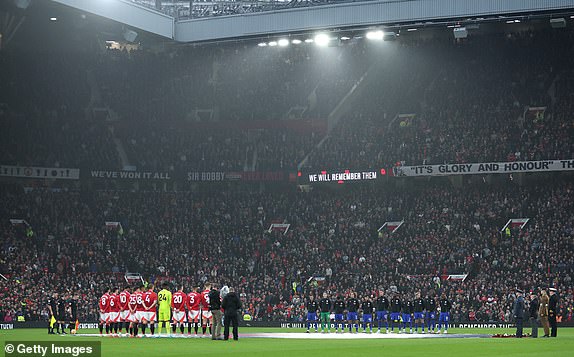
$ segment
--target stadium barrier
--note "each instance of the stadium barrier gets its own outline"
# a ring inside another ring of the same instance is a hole
[[[306,328],[306,322],[273,321],[240,321],[240,327],[255,327],[278,328]],[[448,326],[452,328],[472,329],[485,328],[515,328],[514,324],[499,322],[475,322],[466,322],[452,323]],[[27,328],[46,328],[48,323],[47,321],[30,321],[26,322],[0,323],[0,330],[5,330]],[[98,328],[98,322],[84,322],[79,324],[79,329],[94,329]],[[558,324],[559,327],[574,327],[574,321],[566,321]],[[332,324],[332,328],[334,328],[334,324]],[[525,328],[529,328],[529,326],[525,326]]]

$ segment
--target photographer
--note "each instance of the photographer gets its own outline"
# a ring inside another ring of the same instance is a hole
[[[238,341],[238,327],[239,315],[238,311],[242,308],[241,302],[238,296],[235,292],[233,288],[230,288],[228,293],[223,300],[222,305],[224,312],[224,340],[229,340],[229,328],[231,324],[233,327],[233,339]]]

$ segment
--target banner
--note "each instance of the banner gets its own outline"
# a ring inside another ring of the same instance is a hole
[[[40,178],[38,179],[67,179],[78,180],[80,177],[80,170],[71,168],[58,168],[36,167],[10,166],[6,165],[0,165],[0,176],[9,177]]]
[[[411,177],[459,175],[480,174],[493,174],[506,173],[529,172],[574,171],[574,159],[569,160],[555,160],[511,162],[486,163],[452,164],[409,166],[397,166],[392,169],[394,176],[401,177],[407,176]]]
[[[280,171],[248,171],[224,172],[214,171],[202,172],[197,171],[193,172],[188,172],[185,179],[190,182],[205,182],[228,181],[260,182],[275,182],[286,181],[288,176],[287,173]]]
[[[353,172],[349,170],[345,170],[342,172],[335,172],[329,173],[324,170],[319,173],[315,173],[301,174],[300,179],[305,183],[330,182],[334,182],[340,184],[349,181],[363,181],[376,180],[379,176],[376,171],[357,171]]]
[[[144,172],[136,171],[117,171],[97,170],[90,171],[90,178],[106,179],[139,180],[171,180],[170,172],[154,172],[148,171]]]

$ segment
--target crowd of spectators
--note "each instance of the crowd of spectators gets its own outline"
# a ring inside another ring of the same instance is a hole
[[[561,44],[571,39],[572,32],[541,31],[497,36],[474,37],[463,44],[437,40],[403,48],[399,57],[402,61],[400,65],[384,67],[355,110],[333,131],[323,147],[314,151],[307,166],[318,167],[356,168],[385,167],[398,163],[409,165],[551,159],[568,159],[574,154],[574,147],[569,139],[574,132],[571,110],[571,93],[568,86],[571,70],[566,60],[572,48]],[[527,107],[546,107],[542,117],[530,116]],[[397,117],[401,114],[416,114],[412,119]],[[397,83],[388,88],[379,83]]]
[[[407,165],[551,159],[570,159],[573,153],[573,137],[571,85],[572,73],[565,58],[571,58],[570,47],[557,45],[571,41],[572,30],[474,36],[464,43],[454,43],[449,39],[406,39],[392,43],[373,44],[366,41],[356,41],[336,47],[298,46],[271,48],[233,44],[186,47],[158,53],[145,50],[108,50],[103,53],[42,53],[43,61],[35,61],[26,53],[4,51],[0,54],[2,82],[8,84],[0,89],[0,120],[2,124],[0,161],[4,164],[122,169],[121,163],[148,170],[294,170],[308,156],[306,167],[333,169],[387,167],[397,164]],[[220,126],[209,126],[215,122],[326,120],[359,79],[363,79],[341,121],[328,123],[332,130],[323,142],[325,131],[259,128],[222,130]],[[110,109],[110,118],[96,118],[87,109],[95,98],[99,98],[96,105]],[[529,115],[528,107],[545,107],[538,116]],[[122,147],[126,150],[125,160],[120,160]],[[397,116],[402,113],[415,115],[407,118]]]
[[[0,125],[0,164],[8,165],[78,168],[90,165],[98,167],[119,167],[119,159],[109,130],[105,123],[94,120],[85,112],[90,100],[90,91],[86,76],[85,62],[89,62],[89,57],[81,53],[34,53],[1,51],[0,56]]]
[[[162,12],[176,18],[197,18],[221,16],[237,15],[268,11],[274,11],[302,7],[329,5],[351,1],[353,0],[294,0],[286,1],[264,0],[235,1],[231,0],[217,0],[205,1],[207,0],[189,2],[174,0],[171,2],[164,1],[160,2],[153,0],[132,0],[133,2]]]
[[[566,319],[573,306],[574,248],[572,244],[574,222],[571,216],[574,188],[570,181],[559,179],[552,187],[540,181],[522,186],[511,183],[494,186],[483,184],[454,189],[443,183],[423,187],[385,188],[358,185],[341,192],[251,192],[240,189],[215,192],[137,192],[28,189],[3,185],[0,224],[2,234],[1,271],[9,280],[1,282],[2,312],[14,316],[25,312],[27,319],[41,319],[46,317],[45,298],[53,292],[67,292],[82,297],[80,316],[86,320],[96,319],[97,300],[103,286],[110,284],[122,286],[124,272],[139,272],[149,281],[183,282],[187,288],[207,281],[236,286],[241,293],[248,311],[258,320],[280,319],[301,320],[304,300],[312,293],[325,290],[332,294],[345,294],[351,291],[371,295],[380,287],[413,297],[415,290],[437,294],[445,290],[453,301],[455,321],[467,320],[470,313],[484,321],[507,321],[516,286],[526,289],[554,286],[561,290],[561,313]],[[526,227],[508,235],[499,233],[508,218],[531,218]],[[406,221],[395,233],[378,234],[377,230],[385,221]],[[268,231],[272,222],[285,222],[291,225],[288,231]],[[449,274],[470,274],[464,282],[444,280]],[[121,221],[122,229],[106,227],[105,221]],[[14,225],[9,219],[24,219],[27,223]]]

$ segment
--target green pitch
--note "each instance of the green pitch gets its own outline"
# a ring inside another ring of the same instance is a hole
[[[385,355],[390,356],[462,356],[466,357],[477,356],[574,356],[574,328],[561,328],[559,332],[559,337],[554,339],[510,339],[491,338],[467,339],[438,338],[434,339],[329,340],[268,339],[254,338],[244,338],[237,341],[213,341],[209,339],[145,339],[56,336],[49,336],[45,329],[0,330],[0,344],[3,350],[5,341],[49,341],[53,340],[66,341],[102,341],[102,355],[126,357],[159,356],[163,357],[180,356],[219,356],[229,354],[236,356],[287,356],[292,357]],[[450,329],[449,334],[479,334],[512,333],[515,331],[500,329]],[[305,332],[297,329],[242,328],[239,333],[278,332]],[[96,330],[83,330],[79,333],[96,333]]]

